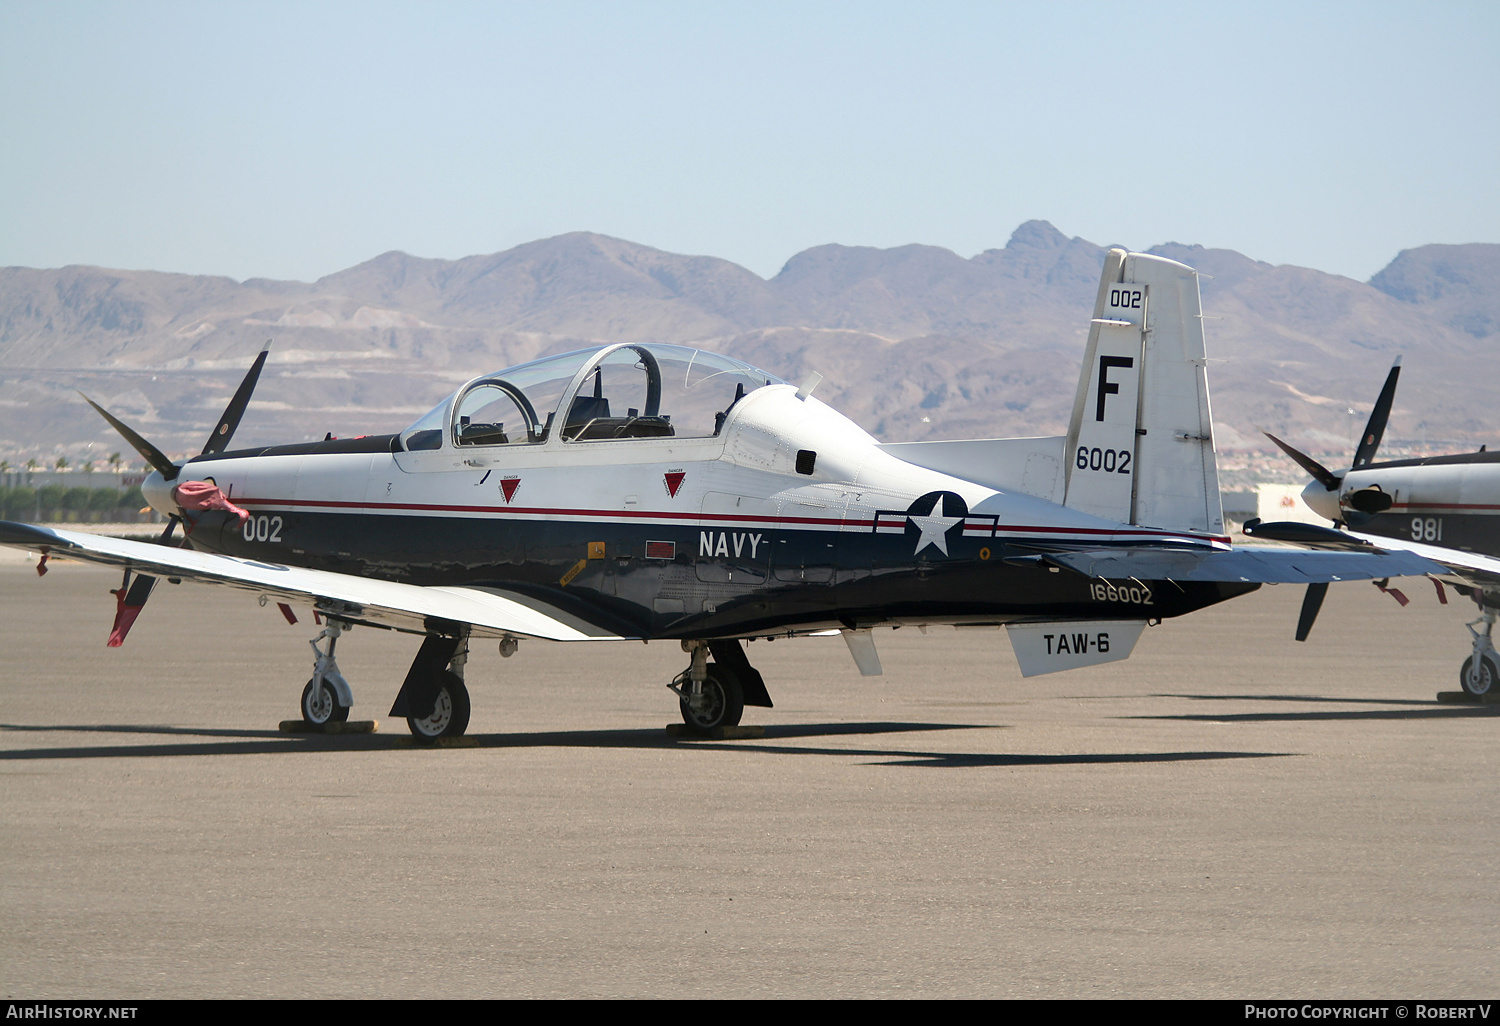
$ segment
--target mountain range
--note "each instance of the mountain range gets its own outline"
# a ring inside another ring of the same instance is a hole
[[[1105,248],[1032,220],[1018,227],[1005,246],[965,258],[941,247],[911,245],[888,249],[824,245],[797,254],[770,280],[717,257],[679,255],[583,231],[525,244],[500,253],[441,261],[393,251],[311,283],[88,268],[0,268],[0,454],[15,464],[29,457],[102,455],[123,445],[77,395],[84,391],[173,455],[198,451],[247,364],[268,338],[273,354],[236,441],[252,444],[400,430],[468,377],[541,356],[604,342],[649,340],[689,344],[739,357],[793,382],[823,373],[818,395],[884,440],[1055,434],[1065,430]],[[1315,450],[1344,451],[1363,420],[1393,357],[1404,353],[1403,379],[1387,438],[1416,444],[1466,446],[1496,439],[1491,382],[1500,370],[1500,244],[1432,245],[1404,251],[1367,283],[1296,266],[1272,266],[1232,251],[1169,242],[1151,249],[1201,271],[1215,421],[1221,450],[1266,451],[1261,427]]]

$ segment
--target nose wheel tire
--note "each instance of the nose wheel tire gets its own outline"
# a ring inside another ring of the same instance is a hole
[[[744,702],[743,691],[738,679],[717,665],[710,665],[702,685],[701,693],[696,704],[687,697],[680,697],[680,709],[683,720],[691,729],[705,732],[714,728],[738,725],[743,714]],[[691,695],[692,681],[685,678],[680,686],[684,692]]]
[[[320,726],[333,722],[346,722],[349,715],[349,707],[340,705],[337,694],[327,682],[314,678],[309,680],[303,691],[301,699],[301,709],[304,720],[311,725]]]
[[[432,740],[439,738],[460,736],[465,733],[470,719],[470,699],[463,681],[450,671],[443,671],[440,676],[442,682],[437,695],[432,712],[424,718],[407,717],[407,723],[412,734],[418,738]]]
[[[1474,696],[1481,696],[1491,693],[1500,679],[1495,663],[1487,656],[1480,656],[1477,665],[1474,657],[1470,656],[1463,664],[1460,674],[1460,684],[1465,692]]]

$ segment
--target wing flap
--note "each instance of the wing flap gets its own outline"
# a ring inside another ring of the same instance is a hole
[[[509,635],[559,641],[618,640],[623,636],[587,623],[574,614],[549,609],[534,598],[514,599],[487,587],[424,587],[127,540],[0,521],[0,544],[106,565],[122,567],[158,576],[227,586],[269,596],[278,601],[314,600],[321,608],[364,621],[420,630],[429,618],[469,624],[481,635]]]

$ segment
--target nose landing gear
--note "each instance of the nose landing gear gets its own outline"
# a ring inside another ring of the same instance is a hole
[[[347,721],[353,701],[351,688],[338,669],[334,655],[337,640],[347,625],[330,617],[324,630],[310,643],[315,656],[313,675],[304,688],[301,699],[301,709],[304,721],[312,727],[322,727],[328,724]],[[319,648],[318,642],[327,639],[326,650]]]

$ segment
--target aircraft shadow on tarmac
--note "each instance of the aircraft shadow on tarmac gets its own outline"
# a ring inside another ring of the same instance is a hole
[[[1172,762],[1279,757],[1287,753],[1216,751],[1133,753],[1019,754],[916,751],[886,748],[833,747],[768,743],[794,739],[955,730],[994,730],[997,725],[893,722],[767,725],[763,738],[724,741],[668,736],[661,728],[469,735],[460,751],[478,748],[686,748],[715,751],[782,755],[862,757],[873,765],[946,767],[955,768]],[[0,751],[0,762],[33,760],[227,755],[296,754],[311,752],[366,752],[429,747],[402,735],[361,734],[327,735],[143,725],[29,725],[0,723],[0,731],[63,733],[151,734],[224,739],[220,741],[34,748]]]
[[[1309,695],[1245,695],[1159,694],[1152,697],[1219,702],[1309,703],[1323,705],[1365,705],[1382,707],[1370,709],[1328,709],[1308,711],[1170,714],[1128,716],[1123,719],[1232,722],[1403,720],[1480,717],[1494,715],[1498,708],[1494,706],[1460,705],[1439,705],[1430,700],[1414,699],[1340,698]],[[1409,708],[1390,708],[1401,705]]]

